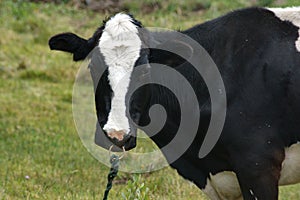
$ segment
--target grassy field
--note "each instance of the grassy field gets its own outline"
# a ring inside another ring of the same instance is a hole
[[[60,32],[71,31],[88,38],[100,24],[107,14],[93,12],[73,7],[69,4],[39,4],[20,1],[12,1],[0,0],[0,104],[1,108],[0,117],[0,199],[101,199],[106,185],[106,177],[109,169],[94,159],[82,145],[75,128],[72,113],[72,88],[80,63],[72,63],[70,55],[57,52],[51,52],[47,45],[49,37]],[[132,1],[126,0],[124,6],[147,26],[162,27],[182,29],[221,15],[233,9],[255,5],[279,6],[300,5],[298,0],[279,1],[273,2],[272,0],[250,1],[245,0],[231,1],[218,0],[210,1],[206,0],[176,1],[167,0],[163,1]],[[168,168],[163,169],[149,174],[132,174],[120,173],[110,195],[110,199],[194,199],[206,199],[204,195],[192,184],[178,176],[175,170]],[[300,185],[280,188],[280,200],[300,199]]]

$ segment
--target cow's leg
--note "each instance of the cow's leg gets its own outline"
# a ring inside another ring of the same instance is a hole
[[[241,152],[234,159],[234,167],[236,172],[243,196],[245,200],[254,200],[258,199],[269,200],[278,200],[278,184],[280,176],[281,166],[282,162],[284,158],[284,150],[279,147],[281,145],[274,144],[272,147],[273,140],[264,140],[263,138],[262,142],[253,143],[253,148],[248,147],[248,149],[240,149]]]
[[[244,199],[245,200],[255,200],[260,199],[277,200],[278,198],[278,177],[276,174],[275,176],[271,174],[270,176],[266,170],[265,172],[260,174],[261,175],[244,175],[243,173],[239,176],[239,180],[241,189]],[[247,173],[249,172],[244,172]]]

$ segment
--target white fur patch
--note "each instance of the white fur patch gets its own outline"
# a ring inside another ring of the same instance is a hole
[[[215,188],[216,187],[213,187],[209,178],[207,178],[207,183],[205,187],[202,191],[211,199],[216,200],[221,200],[221,199],[218,194]]]
[[[225,172],[221,172],[214,175],[210,174],[210,179],[207,179],[207,184],[203,192],[207,194],[211,199],[222,200],[241,200],[243,199],[237,178],[234,172],[224,171]]]
[[[293,24],[299,28],[298,33],[298,38],[295,43],[297,49],[300,53],[300,7],[289,7],[287,8],[267,8],[270,10],[279,18],[284,21],[284,20],[292,22]]]
[[[128,134],[130,131],[129,121],[126,115],[125,97],[127,92],[130,81],[130,77],[135,63],[139,57],[142,43],[138,35],[138,29],[132,22],[132,18],[128,15],[121,13],[119,13],[106,22],[102,35],[99,42],[100,53],[101,52],[108,67],[108,73],[109,71],[108,79],[114,94],[112,98],[111,106],[111,110],[108,116],[108,120],[103,129],[108,132],[114,130],[119,131],[123,131]]]
[[[285,159],[282,164],[281,177],[280,175],[279,185],[286,185],[298,183],[300,182],[300,143],[296,143],[285,149]]]

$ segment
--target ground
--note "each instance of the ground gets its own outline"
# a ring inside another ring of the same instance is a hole
[[[60,4],[44,3],[32,3],[18,0],[14,1],[2,0],[0,4],[0,103],[1,107],[0,122],[0,199],[101,199],[106,185],[106,177],[109,169],[93,158],[83,146],[77,134],[72,115],[72,89],[76,74],[81,64],[71,62],[71,56],[60,52],[51,52],[47,45],[49,37],[60,32],[72,31],[84,37],[90,36],[108,14],[105,10],[94,12],[66,1]],[[241,0],[237,1],[225,0],[159,1],[148,0],[144,2],[124,0],[121,8],[128,10],[132,13],[148,27],[165,27],[175,29],[183,29],[206,20],[214,18],[234,9],[254,5],[279,6],[300,5],[299,0],[277,1],[272,0],[254,1]],[[202,192],[191,183],[178,176],[175,170],[168,167],[161,170],[147,174],[132,174],[120,173],[110,194],[111,199],[206,199]],[[280,200],[300,199],[300,185],[281,187],[280,194]],[[149,147],[140,143],[139,151]]]

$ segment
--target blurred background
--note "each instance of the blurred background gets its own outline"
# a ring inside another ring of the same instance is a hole
[[[109,169],[93,158],[83,146],[77,134],[72,115],[72,89],[76,74],[81,64],[72,62],[72,56],[68,54],[59,52],[50,52],[48,45],[48,40],[52,35],[62,32],[74,32],[85,38],[90,37],[98,26],[102,25],[102,20],[116,12],[123,11],[130,12],[147,27],[160,27],[174,29],[184,29],[203,22],[220,16],[235,9],[253,6],[275,7],[300,6],[300,0],[179,0],[175,1],[167,0],[99,0],[34,0],[30,1],[12,0],[0,0],[0,148],[0,199],[101,199],[106,185],[106,177]],[[161,170],[146,174],[130,174],[120,173],[110,194],[110,199],[167,199],[207,199],[196,186],[180,177],[175,170],[168,167]],[[292,186],[282,187],[280,191],[280,200],[295,200],[300,199],[300,184]],[[147,144],[139,143],[139,150],[143,151],[148,148]]]

